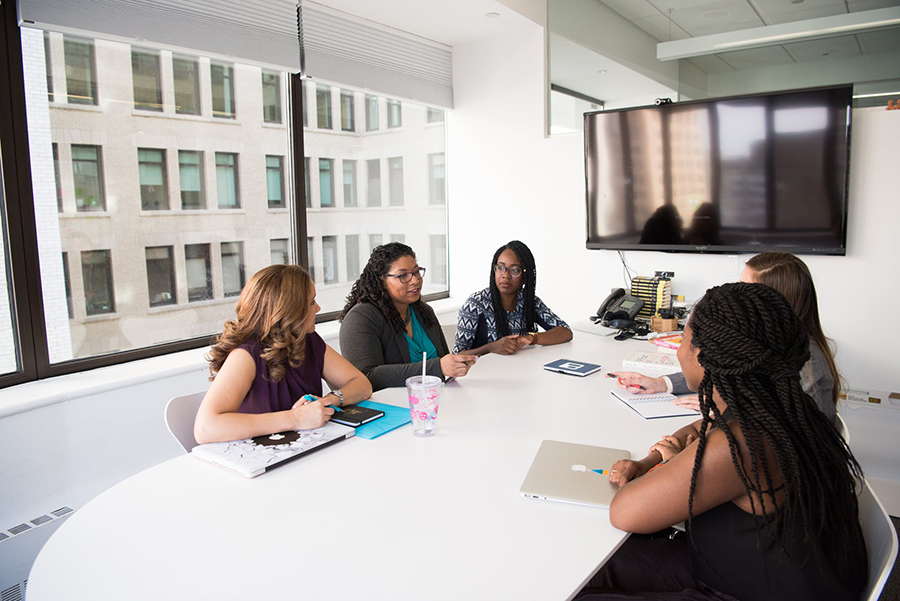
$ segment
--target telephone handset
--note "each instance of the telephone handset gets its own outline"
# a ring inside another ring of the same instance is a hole
[[[598,309],[597,314],[597,319],[601,320],[601,325],[607,326],[610,321],[620,319],[633,321],[637,314],[644,307],[644,301],[627,293],[623,288],[617,288],[605,299]]]

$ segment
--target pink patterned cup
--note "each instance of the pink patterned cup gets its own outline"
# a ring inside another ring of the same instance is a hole
[[[440,378],[435,376],[423,376],[419,375],[408,378],[406,383],[414,436],[429,437],[434,435],[441,388],[443,384]]]

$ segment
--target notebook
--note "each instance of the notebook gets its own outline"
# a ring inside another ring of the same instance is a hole
[[[601,369],[601,365],[582,362],[577,362],[565,359],[560,359],[544,365],[544,369],[550,371],[583,377],[595,373]]]
[[[643,394],[635,393],[622,389],[613,389],[611,392],[613,396],[619,399],[646,419],[686,416],[698,416],[699,412],[690,409],[677,406],[672,402],[679,397],[669,393],[657,393]]]
[[[549,440],[544,440],[539,449],[520,489],[520,494],[527,498],[558,501],[601,507],[608,507],[619,487],[608,481],[608,471],[615,462],[622,459],[630,459],[630,453],[624,450],[592,446]]]
[[[622,362],[623,367],[628,367],[634,369],[646,369],[661,370],[669,372],[680,370],[680,365],[676,356],[672,354],[656,352],[642,351],[632,351]]]
[[[384,416],[372,422],[363,425],[357,428],[355,434],[356,438],[373,439],[402,426],[411,423],[411,419],[410,410],[405,407],[399,407],[366,400],[357,405],[379,410],[384,412]]]
[[[269,469],[283,464],[355,435],[354,428],[336,423],[328,422],[322,427],[312,430],[290,431],[235,441],[203,444],[193,448],[191,453],[200,458],[230,470],[248,478],[256,477]]]

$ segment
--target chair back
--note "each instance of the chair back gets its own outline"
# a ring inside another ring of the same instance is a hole
[[[837,428],[839,433],[847,445],[849,446],[850,442],[850,434],[846,422],[840,414],[836,413],[835,416],[835,425]]]
[[[172,435],[188,453],[198,444],[194,437],[194,421],[200,405],[207,391],[203,391],[187,395],[179,396],[170,399],[165,408],[165,421],[168,429]]]
[[[869,563],[869,572],[867,584],[861,597],[862,601],[878,601],[882,591],[889,577],[898,553],[898,540],[897,533],[886,510],[871,488],[865,480],[858,495],[860,524],[864,535]]]

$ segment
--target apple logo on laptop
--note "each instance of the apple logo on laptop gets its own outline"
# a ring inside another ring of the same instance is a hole
[[[579,464],[575,464],[571,466],[571,470],[573,471],[582,472],[586,472],[587,470],[586,466],[584,465]]]

